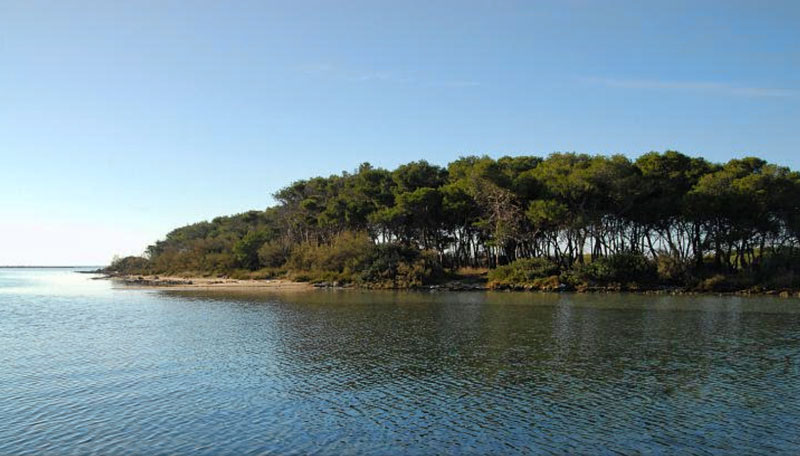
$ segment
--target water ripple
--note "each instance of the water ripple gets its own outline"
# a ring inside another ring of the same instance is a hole
[[[178,294],[101,288],[93,281],[86,292],[69,277],[59,277],[70,293],[54,293],[43,277],[2,281],[17,290],[0,293],[0,454],[633,454],[798,454],[800,448],[800,312],[795,301],[729,298],[655,298],[632,296],[565,296],[501,294],[317,293],[266,297],[193,293]]]

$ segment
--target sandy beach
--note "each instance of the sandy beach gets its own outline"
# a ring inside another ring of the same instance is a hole
[[[306,291],[315,289],[309,282],[297,282],[281,279],[253,280],[243,280],[224,278],[167,276],[154,276],[125,276],[113,277],[112,280],[121,287],[159,289],[182,290],[212,289],[217,290],[253,290],[276,291]]]

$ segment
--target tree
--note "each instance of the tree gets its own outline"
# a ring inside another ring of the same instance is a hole
[[[790,258],[800,245],[800,174],[754,157],[732,160],[722,165],[672,151],[646,153],[634,161],[622,156],[594,156],[572,153],[554,153],[544,159],[533,156],[502,157],[464,156],[442,167],[418,160],[389,171],[363,163],[356,171],[296,181],[274,194],[278,204],[263,211],[252,211],[180,227],[149,247],[144,260],[129,260],[130,264],[149,272],[227,272],[236,268],[285,267],[288,263],[336,269],[333,274],[346,274],[339,265],[357,260],[355,252],[369,247],[371,256],[404,252],[403,268],[435,261],[439,267],[497,266],[513,262],[519,267],[537,262],[515,261],[540,257],[567,272],[601,270],[611,264],[668,264],[671,278],[758,271],[767,258]]]
[[[270,236],[268,232],[260,230],[258,231],[250,231],[233,245],[233,253],[237,263],[241,267],[252,270],[259,268],[259,250],[266,242],[270,240]]]

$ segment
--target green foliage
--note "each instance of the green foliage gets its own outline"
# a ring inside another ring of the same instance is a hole
[[[364,286],[372,288],[408,288],[421,286],[429,283],[443,274],[441,268],[434,254],[405,246],[396,244],[383,244],[374,246],[363,264],[363,268],[357,276],[357,282]]]
[[[641,223],[662,226],[680,216],[684,210],[684,198],[701,177],[711,171],[711,165],[703,159],[692,158],[674,151],[667,151],[662,154],[651,152],[638,158],[635,163],[642,176],[638,200],[633,212],[633,218]]]
[[[755,281],[771,289],[775,289],[800,288],[800,251],[792,251],[772,253],[765,256],[755,271]]]
[[[330,244],[323,244],[305,243],[297,245],[293,248],[290,256],[286,264],[287,268],[294,271],[314,272],[329,271],[349,276],[352,272],[360,269],[367,260],[375,245],[365,233],[345,232],[336,236]]]
[[[318,282],[354,282],[362,286],[372,288],[405,288],[421,286],[440,276],[442,271],[435,255],[412,247],[396,244],[375,244],[363,233],[345,232],[335,238],[331,244],[318,245],[306,243],[295,246],[286,264],[295,280]]]
[[[134,256],[128,256],[123,258],[115,257],[109,266],[105,268],[105,272],[110,273],[127,275],[130,274],[144,274],[148,272],[149,268],[149,264],[148,260],[142,257]]]
[[[517,260],[507,265],[500,266],[495,269],[490,270],[488,274],[489,286],[494,288],[511,287],[529,287],[534,286],[539,289],[542,283],[541,279],[559,275],[559,267],[548,259],[544,258],[529,258]]]
[[[166,239],[148,247],[149,265],[151,272],[159,274],[193,272],[213,274],[224,274],[241,267],[254,268],[258,266],[257,250],[262,237],[269,238],[276,236],[281,231],[278,209],[272,208],[265,211],[252,211],[232,216],[216,218],[210,222],[202,222],[179,228],[167,234]],[[237,252],[233,249],[238,243]],[[247,235],[247,241],[241,243]]]
[[[567,219],[569,210],[564,204],[554,200],[533,200],[530,204],[526,212],[526,216],[533,225],[545,229],[552,229],[557,227]]]
[[[578,268],[576,272],[578,278],[591,283],[606,284],[617,283],[624,284],[632,282],[641,283],[653,283],[657,277],[657,268],[653,261],[640,254],[623,253],[599,258],[592,262]]]
[[[259,264],[263,267],[270,268],[280,267],[286,263],[289,257],[291,250],[291,246],[282,240],[267,241],[259,248],[257,252]]]
[[[706,292],[732,292],[750,289],[757,284],[755,275],[749,272],[741,272],[732,274],[715,274],[699,282],[695,288],[699,291]]]
[[[437,188],[445,184],[446,181],[447,171],[437,166],[431,164],[423,160],[399,166],[392,174],[392,178],[396,185],[398,193],[414,192],[416,190],[422,188]]]
[[[250,270],[256,270],[259,266],[259,252],[264,243],[268,241],[270,236],[268,232],[263,229],[258,231],[250,231],[239,240],[235,242],[232,248],[233,254],[236,261],[239,266]]]
[[[691,278],[692,264],[689,262],[674,255],[664,253],[660,253],[656,258],[656,267],[659,280],[664,283],[671,284],[680,284],[685,283]]]
[[[391,286],[425,283],[442,269],[497,268],[491,279],[498,283],[555,286],[557,271],[543,276],[533,267],[539,260],[560,266],[559,282],[576,286],[657,282],[677,286],[694,286],[718,273],[734,286],[747,283],[746,276],[763,285],[795,284],[800,271],[778,259],[800,248],[800,173],[752,157],[716,164],[672,151],[646,153],[634,161],[622,156],[596,156],[572,153],[555,153],[545,158],[526,156],[494,158],[486,156],[461,157],[444,168],[424,161],[412,162],[387,171],[364,162],[356,171],[296,181],[275,193],[278,205],[263,211],[252,211],[178,228],[147,249],[147,257],[123,268],[158,273],[234,274],[250,277],[256,270],[287,271],[310,280],[342,280]]]
[[[704,291],[708,292],[713,291],[726,291],[729,289],[729,285],[726,276],[722,274],[717,274],[700,282],[697,288],[700,291]]]

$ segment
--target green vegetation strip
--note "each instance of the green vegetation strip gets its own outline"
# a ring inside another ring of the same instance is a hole
[[[642,289],[675,288],[704,291],[789,290],[800,286],[800,174],[757,158],[734,159],[723,165],[671,151],[647,154],[633,161],[625,157],[559,153],[546,157],[464,157],[443,168],[420,160],[390,171],[363,164],[355,172],[297,181],[273,195],[280,204],[263,211],[253,211],[178,228],[147,249],[146,256],[116,259],[106,271],[117,274],[174,274],[244,278],[284,278],[382,288],[416,287],[459,278],[488,281],[489,287],[554,290],[567,289]]]

